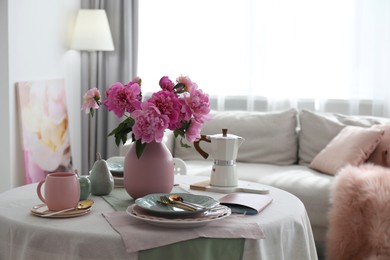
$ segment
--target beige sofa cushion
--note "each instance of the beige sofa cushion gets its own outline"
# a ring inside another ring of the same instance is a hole
[[[352,116],[333,113],[328,113],[314,112],[302,109],[299,114],[300,131],[299,132],[299,164],[304,165],[309,165],[315,156],[347,125],[366,127],[369,127],[375,124],[382,124],[389,123],[390,119],[366,116]]]
[[[316,155],[310,164],[310,168],[332,175],[336,175],[340,169],[348,165],[357,166],[365,162],[380,142],[384,133],[384,130],[376,128],[366,128],[354,126],[346,126],[330,142],[320,153]]]
[[[273,112],[226,111],[212,111],[213,119],[204,124],[201,133],[205,135],[212,135],[221,133],[223,128],[228,128],[228,133],[243,137],[245,140],[238,150],[238,154],[237,161],[256,163],[265,163],[279,165],[289,165],[297,162],[297,109],[290,109],[285,111]],[[203,159],[193,147],[189,148],[183,148],[180,144],[180,138],[176,138],[174,148],[174,156],[186,160]],[[202,141],[200,145],[205,152],[210,152],[210,144]]]

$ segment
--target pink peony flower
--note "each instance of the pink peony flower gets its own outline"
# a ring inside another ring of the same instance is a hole
[[[133,112],[131,116],[135,121],[134,125],[132,129],[134,136],[136,140],[140,140],[144,143],[149,143],[153,141],[161,142],[164,135],[164,130],[168,127],[169,119],[167,115],[161,114],[158,108],[152,103],[146,101],[141,104],[141,110],[137,110]]]
[[[92,88],[87,91],[84,96],[84,102],[82,106],[81,110],[84,110],[86,114],[91,113],[89,112],[93,109],[95,109],[95,110],[99,108],[100,94],[99,90],[96,88]]]
[[[166,76],[164,76],[160,79],[159,83],[160,87],[164,90],[173,92],[175,84]]]
[[[194,84],[197,88],[196,84],[191,81],[191,79],[187,76],[181,76],[176,79],[177,83],[181,83],[184,84],[184,90],[187,91],[191,91],[192,87],[193,89]]]
[[[139,109],[140,103],[140,97],[141,91],[140,87],[138,83],[129,83],[128,85],[124,85],[121,83],[117,82],[106,91],[106,95],[107,99],[102,102],[106,107],[109,111],[113,111],[116,116],[120,118],[127,112],[132,112],[137,109]]]
[[[142,82],[141,78],[137,76],[138,77],[135,77],[132,81],[128,83],[128,85],[133,83],[137,83],[140,87],[141,86],[141,82]]]
[[[169,124],[168,128],[171,130],[175,130],[178,126],[178,122],[180,127],[179,117],[180,113],[179,98],[173,92],[165,91],[167,90],[163,90],[153,94],[151,98],[147,101],[153,103],[159,110],[163,115],[167,115],[169,119]]]
[[[180,109],[180,121],[189,121],[191,119],[192,115],[191,109],[187,103],[186,103],[185,99],[179,99]]]
[[[200,138],[200,134],[202,126],[202,124],[195,120],[192,120],[190,125],[186,132],[185,136],[187,140],[187,141],[192,142]]]
[[[196,87],[195,87],[190,90],[189,96],[186,92],[185,94],[187,103],[191,109],[193,116],[198,122],[203,123],[211,118],[209,114],[210,110],[210,106],[209,99],[208,95],[203,93],[204,92]]]

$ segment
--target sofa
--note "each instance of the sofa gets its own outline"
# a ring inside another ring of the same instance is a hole
[[[210,135],[221,133],[223,128],[228,128],[228,133],[240,136],[245,139],[239,149],[236,163],[238,178],[242,180],[251,181],[273,186],[288,191],[300,199],[305,206],[311,223],[314,236],[318,245],[324,244],[328,225],[327,214],[330,204],[329,200],[331,187],[334,177],[341,168],[346,165],[359,165],[363,163],[387,164],[387,150],[385,141],[389,142],[390,138],[386,134],[385,128],[390,125],[390,119],[366,116],[352,116],[333,113],[321,113],[303,109],[299,110],[294,108],[282,111],[268,112],[233,111],[211,111],[213,119],[207,122],[203,126],[201,134]],[[190,143],[191,148],[181,147],[179,138],[174,138],[172,133],[168,133],[166,143],[174,156],[183,159],[187,165],[187,174],[194,175],[210,176],[213,158],[203,159]],[[207,152],[211,149],[209,143],[202,142],[200,147]]]

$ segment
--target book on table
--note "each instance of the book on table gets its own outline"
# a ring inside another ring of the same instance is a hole
[[[219,199],[220,204],[227,206],[231,209],[232,213],[242,214],[253,215],[257,214],[266,208],[272,201],[272,197],[265,195],[249,193],[231,193],[224,196]]]
[[[206,181],[197,182],[192,184],[190,184],[190,189],[204,191],[217,192],[224,193],[243,192],[248,193],[267,194],[269,193],[269,189],[267,187],[259,185],[255,183],[246,182],[238,183],[240,184],[236,187],[228,187],[214,186],[210,184],[210,180],[206,180]]]

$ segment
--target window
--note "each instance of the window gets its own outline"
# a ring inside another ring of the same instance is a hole
[[[235,96],[260,96],[273,98],[356,99],[373,99],[377,91],[375,84],[383,87],[390,82],[384,68],[390,68],[389,61],[385,64],[385,56],[390,59],[389,48],[390,44],[389,5],[386,1],[326,0],[280,0],[276,1],[250,0],[200,0],[194,1],[171,0],[167,1],[155,0],[139,2],[139,37],[138,74],[144,79],[143,88],[148,91],[155,91],[160,77],[166,75],[173,78],[180,74],[186,74],[210,95]]]

